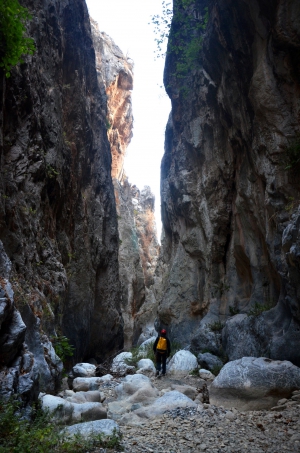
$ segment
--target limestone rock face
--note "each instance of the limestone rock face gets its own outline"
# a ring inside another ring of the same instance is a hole
[[[122,285],[122,299],[121,306],[124,323],[124,347],[129,349],[136,340],[135,329],[135,318],[144,303],[147,290],[152,283],[159,249],[156,233],[156,228],[154,214],[154,197],[149,187],[145,187],[141,192],[135,185],[130,184],[123,170],[123,165],[127,147],[131,140],[133,123],[131,99],[131,91],[133,87],[133,62],[123,54],[119,48],[106,33],[100,32],[97,24],[92,20],[92,35],[96,53],[97,71],[99,83],[104,85],[107,98],[107,117],[106,122],[108,138],[111,146],[112,160],[112,172],[118,216],[120,277]]]
[[[11,272],[11,263],[4,250],[2,242],[0,240],[0,345],[0,397],[5,400],[18,395],[18,399],[25,405],[29,404],[36,400],[39,392],[39,369],[34,357],[24,342],[25,338],[26,327],[14,302],[14,296],[11,284],[9,280]],[[45,372],[51,377],[48,382],[49,387],[55,382],[55,378],[59,377],[61,370],[58,365],[57,376],[51,376],[51,371],[54,371],[55,366],[50,359],[47,365],[45,362]]]
[[[85,2],[81,0],[59,2],[34,0],[23,0],[22,5],[27,6],[33,17],[28,30],[35,41],[36,51],[32,57],[25,57],[25,63],[12,70],[12,76],[5,80],[1,72],[1,109],[4,113],[0,136],[3,141],[1,159],[0,236],[5,250],[12,263],[12,285],[15,292],[15,301],[27,326],[26,337],[29,347],[39,349],[35,340],[42,330],[48,336],[55,336],[58,330],[67,337],[75,348],[75,361],[94,357],[99,360],[123,347],[123,324],[120,309],[121,296],[118,265],[118,235],[117,218],[111,174],[111,156],[106,127],[107,116],[105,87],[97,82],[95,54],[91,37],[90,23]]]
[[[261,315],[257,314],[257,324],[267,324],[257,334],[263,336],[263,343],[274,359],[284,359],[292,342],[293,348],[288,359],[299,365],[300,336],[298,254],[299,243],[298,207],[300,198],[299,166],[292,164],[289,156],[290,150],[299,140],[299,95],[300,5],[297,0],[280,0],[274,5],[267,1],[212,1],[200,0],[195,6],[197,14],[188,7],[181,12],[186,19],[185,26],[195,27],[200,20],[203,41],[191,70],[181,78],[179,61],[172,44],[166,61],[165,74],[165,85],[172,102],[172,110],[166,130],[165,150],[161,170],[162,215],[164,230],[161,259],[165,266],[159,303],[159,324],[167,327],[171,337],[182,343],[190,343],[196,335],[200,338],[199,328],[207,329],[217,318],[225,322],[232,313],[246,314],[256,304],[260,304],[264,310],[277,306],[258,321]],[[246,351],[237,341],[230,341],[230,357],[242,357]],[[240,332],[251,337],[250,329],[254,321],[241,320]],[[182,29],[175,19],[172,24],[171,35]],[[204,25],[205,7],[208,7],[208,24]],[[197,340],[198,353],[205,348]],[[174,9],[180,8],[180,1],[174,1]],[[262,347],[255,346],[258,350],[253,355],[260,355]]]

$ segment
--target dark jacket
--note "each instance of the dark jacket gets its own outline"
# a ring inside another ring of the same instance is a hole
[[[169,356],[171,352],[171,345],[169,339],[164,335],[159,335],[156,339],[153,345],[153,350],[155,354],[156,352],[156,350],[158,342],[160,337],[165,338],[166,338],[167,342],[167,356]]]

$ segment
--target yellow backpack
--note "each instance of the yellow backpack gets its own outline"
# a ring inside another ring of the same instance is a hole
[[[162,353],[163,353],[167,352],[167,339],[163,337],[160,337],[158,341],[156,351]]]

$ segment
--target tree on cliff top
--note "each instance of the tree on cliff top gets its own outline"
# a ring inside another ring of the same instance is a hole
[[[35,48],[33,39],[26,36],[26,30],[25,26],[26,22],[31,19],[31,16],[26,8],[22,7],[17,0],[1,0],[0,5],[0,67],[4,70],[6,77],[9,77],[11,68],[19,63],[23,63],[22,56],[25,55],[33,55]]]

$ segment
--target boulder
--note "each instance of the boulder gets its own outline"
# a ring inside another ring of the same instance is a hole
[[[197,357],[198,365],[199,363],[200,367],[208,370],[213,371],[216,369],[220,369],[223,365],[223,362],[216,356],[210,353],[206,352],[207,353],[199,353]]]
[[[101,437],[110,437],[115,434],[119,434],[120,430],[118,424],[112,420],[107,419],[103,420],[99,420],[82,423],[77,424],[67,427],[62,433],[68,436],[68,438],[78,435],[80,435],[88,439],[94,435],[101,435]]]
[[[213,375],[209,370],[204,369],[200,369],[199,372],[199,376],[200,378],[205,380],[206,381],[213,380],[215,377],[214,373]]]
[[[142,343],[140,344],[139,348],[140,350],[144,350],[150,345],[154,346],[153,345],[157,337],[153,336],[149,338]]]
[[[210,390],[210,403],[217,405],[221,405],[228,408],[235,407],[240,410],[258,410],[269,409],[277,405],[277,401],[281,398],[289,398],[295,389],[300,389],[300,369],[288,361],[276,361],[266,358],[244,357],[244,358],[227,363],[222,369],[211,385]]]
[[[193,370],[196,368],[198,368],[198,364],[197,359],[191,352],[185,350],[181,350],[175,353],[175,354],[169,362],[168,371],[172,373],[177,373],[188,372]]]
[[[60,424],[67,424],[78,423],[82,421],[89,421],[98,420],[102,419],[107,418],[107,414],[106,410],[101,403],[93,402],[88,402],[80,404],[76,403],[69,402],[62,398],[46,394],[46,395],[41,396],[42,404],[42,409],[49,411],[55,421]]]
[[[89,363],[79,363],[75,365],[72,370],[74,378],[79,377],[95,377],[96,370],[96,366]]]
[[[171,390],[175,390],[185,395],[189,398],[193,400],[195,400],[195,399],[198,394],[198,393],[197,389],[191,386],[186,385],[182,385],[172,384],[171,386]]]
[[[73,389],[76,393],[80,391],[85,392],[94,390],[98,390],[101,385],[105,382],[107,382],[114,378],[113,377],[113,376],[109,374],[104,376],[100,377],[80,378],[82,377],[75,378],[72,385],[73,385]]]
[[[132,353],[130,352],[122,352],[115,357],[112,363],[111,369],[111,373],[112,372],[121,376],[123,376],[129,373],[131,373],[135,371],[135,367],[127,364],[126,361],[132,359]]]
[[[108,416],[116,420],[120,420],[122,416],[128,412],[130,412],[147,405],[151,404],[158,396],[158,391],[152,384],[150,379],[142,374],[137,374],[133,375],[129,375],[125,377],[122,383],[115,388],[118,400],[108,404],[108,410],[109,408]]]
[[[138,369],[137,373],[145,371],[148,371],[155,372],[156,370],[155,366],[152,360],[148,359],[141,359],[137,364]]]
[[[90,391],[82,392],[84,391],[74,392],[68,390],[66,393],[65,398],[67,401],[76,403],[95,402],[102,402],[106,399],[105,398],[104,394],[99,392],[100,391]]]
[[[121,384],[115,387],[115,391],[119,399],[123,399],[138,393],[142,397],[143,394],[149,397],[157,396],[157,389],[153,385],[151,381],[148,377],[141,374],[136,374],[134,375],[129,375],[124,378]]]
[[[140,408],[134,411],[134,414],[142,418],[149,418],[156,417],[163,414],[164,412],[178,408],[185,408],[187,407],[196,408],[197,404],[185,395],[175,390],[163,394],[163,396],[155,400],[151,405],[146,407]]]

